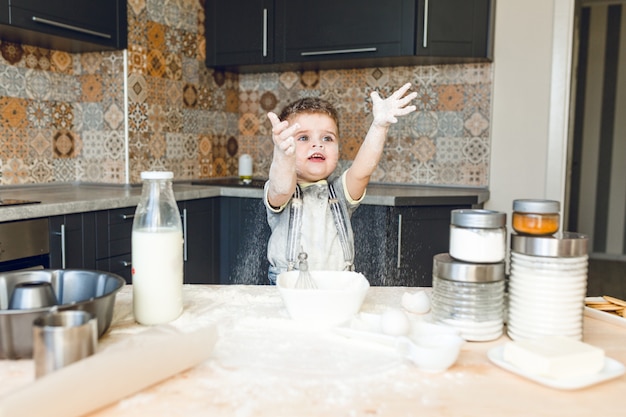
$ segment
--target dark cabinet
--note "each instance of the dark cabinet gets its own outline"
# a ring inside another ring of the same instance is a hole
[[[72,214],[49,217],[50,237],[50,267],[57,269],[62,268],[75,269],[97,269],[95,253],[96,219],[95,213],[91,212]]]
[[[267,247],[270,231],[266,218],[266,210],[262,199],[256,198],[220,197],[220,284],[269,284],[267,274],[269,266],[267,259]]]
[[[491,58],[492,54],[491,39],[492,35],[493,18],[492,1],[488,0],[420,0],[418,9],[417,40],[416,54],[431,57],[480,57]]]
[[[355,238],[356,257],[355,262],[356,270],[363,273],[373,285],[410,286],[432,286],[432,259],[435,254],[448,252],[449,238],[450,212],[455,209],[472,207],[470,205],[393,207],[368,205],[361,205],[354,213],[352,219]]]
[[[207,0],[206,5],[206,61],[208,66],[228,66],[266,64],[274,63],[274,0],[259,0],[255,1],[243,0]]]
[[[97,269],[114,273],[119,275],[125,279],[130,284],[132,280],[131,267],[131,245],[132,225],[135,211],[135,207],[106,210],[96,212],[96,249]]]
[[[186,284],[219,284],[219,250],[220,246],[219,237],[219,199],[215,198],[183,201],[179,203],[183,224],[184,240],[184,279]]]
[[[120,49],[126,48],[127,42],[127,2],[123,0],[104,0],[96,1],[74,0],[0,0],[0,21],[1,37],[7,40],[73,52],[81,52]]]
[[[320,0],[313,2],[302,0],[259,0],[249,5],[240,0],[225,2],[208,0],[206,10],[206,32],[207,66],[243,71],[264,71],[326,68],[345,68],[388,65],[414,65],[438,63],[484,61],[492,58],[494,0],[389,0],[384,2],[376,0]]]
[[[223,197],[178,201],[183,226],[184,242],[183,250],[185,284],[268,284],[267,243],[271,232],[266,217],[266,210],[261,198]],[[371,285],[383,286],[432,286],[432,259],[435,254],[448,252],[450,213],[453,209],[473,208],[472,203],[455,202],[429,206],[397,206],[361,205],[352,216],[356,254],[355,267],[367,277]],[[135,210],[135,206],[123,208],[49,217],[50,239],[50,267],[95,269],[116,273],[132,283],[132,226]]]
[[[432,286],[432,259],[435,254],[448,252],[450,216],[451,209],[472,208],[471,204],[456,205],[399,207],[395,206],[361,205],[352,216],[356,252],[355,267],[367,277],[371,285],[382,286]],[[267,244],[270,234],[265,208],[260,198],[220,197],[220,284],[268,284],[267,273],[269,265],[267,258]]]
[[[342,60],[358,58],[391,57],[413,55],[415,42],[415,0],[387,0],[383,2],[378,0],[318,0],[314,2],[303,0],[276,0],[276,50],[280,60],[286,62],[301,62],[327,60]]]
[[[188,284],[198,283],[207,284],[218,283],[219,257],[217,236],[219,221],[218,217],[219,212],[217,199],[199,199],[179,202],[184,240],[183,250],[184,268],[184,282]],[[132,227],[136,206],[96,212],[97,231],[96,246],[97,269],[115,273],[125,278],[128,283],[132,283]]]

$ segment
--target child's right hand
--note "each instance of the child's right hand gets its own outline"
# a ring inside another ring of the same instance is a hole
[[[293,135],[299,127],[297,123],[291,126],[290,127],[288,121],[281,121],[275,113],[269,112],[267,115],[272,125],[272,138],[276,149],[288,156],[295,155],[295,139]]]

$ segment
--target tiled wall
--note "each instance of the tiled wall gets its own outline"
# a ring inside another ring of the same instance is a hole
[[[125,179],[125,159],[129,158],[130,182],[138,182],[140,171],[151,169],[172,169],[177,179],[236,175],[238,155],[249,152],[253,156],[255,175],[265,176],[271,163],[272,147],[267,111],[278,111],[287,103],[304,95],[325,97],[335,103],[340,113],[341,154],[344,165],[353,158],[370,123],[370,92],[375,88],[385,96],[408,80],[418,92],[418,111],[392,127],[382,161],[373,180],[385,182],[479,186],[488,186],[492,64],[479,64],[251,74],[239,75],[212,71],[204,66],[204,12],[201,0],[128,0],[129,35],[128,56],[128,153],[124,135],[124,77],[122,52],[72,54],[4,42],[0,42],[0,184],[43,183],[57,181],[77,181],[123,183]]]

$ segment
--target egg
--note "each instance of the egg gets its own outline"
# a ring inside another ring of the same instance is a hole
[[[409,333],[410,327],[410,321],[408,315],[400,309],[391,308],[382,313],[381,318],[381,329],[384,334],[395,336],[405,336]]]
[[[420,290],[413,293],[405,292],[402,297],[401,305],[408,311],[412,313],[419,314],[423,314],[427,313],[430,309],[430,300],[428,295],[424,290]]]

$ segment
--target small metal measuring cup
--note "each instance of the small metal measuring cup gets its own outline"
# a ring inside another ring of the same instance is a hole
[[[33,320],[33,355],[35,366],[35,376],[38,378],[95,353],[97,345],[98,329],[96,317],[89,312],[75,310],[53,312]]]

